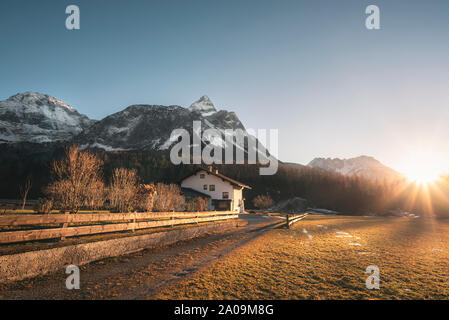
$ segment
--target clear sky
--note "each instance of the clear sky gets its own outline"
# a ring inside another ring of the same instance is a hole
[[[346,158],[364,154],[373,156],[400,171],[413,159],[420,156],[442,167],[449,167],[449,1],[413,0],[354,0],[326,1],[224,0],[218,1],[182,0],[108,1],[104,0],[68,1],[44,1],[1,0],[0,8],[0,100],[19,92],[36,91],[49,94],[65,101],[89,117],[98,119],[136,103],[189,105],[206,93],[218,108],[235,111],[247,128],[278,128],[280,138],[279,155],[281,160],[306,164],[315,157],[335,157]],[[65,7],[71,4],[79,5],[81,12],[81,30],[69,31],[65,29]],[[365,8],[371,4],[379,5],[381,17],[381,30],[365,29]]]

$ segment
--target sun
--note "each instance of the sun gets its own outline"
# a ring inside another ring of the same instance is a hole
[[[440,174],[435,171],[431,170],[427,168],[418,168],[416,169],[406,173],[406,176],[410,181],[415,182],[419,184],[428,184],[438,180]]]
[[[425,162],[418,161],[408,164],[408,165],[403,172],[409,181],[425,185],[429,184],[438,180],[443,173],[443,169],[436,166],[431,163]]]
[[[412,147],[411,146],[402,152],[401,151],[400,162],[398,165],[399,171],[411,182],[423,185],[427,185],[437,181],[443,175],[447,173],[449,168],[447,155],[440,150],[428,146]]]

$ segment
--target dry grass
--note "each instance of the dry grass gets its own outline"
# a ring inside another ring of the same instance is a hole
[[[369,299],[449,299],[449,221],[429,219],[359,217],[310,216],[306,219],[299,222],[290,229],[276,229],[268,231],[262,236],[240,248],[189,278],[173,285],[158,293],[154,298],[169,299]],[[380,290],[367,290],[364,282],[368,276],[365,272],[367,266],[375,264],[380,268]]]

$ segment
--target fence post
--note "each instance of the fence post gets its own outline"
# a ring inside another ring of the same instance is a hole
[[[286,217],[287,225],[287,229],[290,229],[290,216],[288,213]]]
[[[132,224],[133,222],[132,227],[132,232],[135,233],[136,221],[136,216],[135,211],[132,216]]]
[[[63,230],[67,228],[68,226],[69,215],[68,211],[65,211],[65,221],[62,225],[61,230]],[[63,234],[60,239],[61,240],[65,240],[66,238]]]

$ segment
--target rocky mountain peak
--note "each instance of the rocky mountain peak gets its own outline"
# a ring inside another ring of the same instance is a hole
[[[202,114],[203,116],[207,116],[211,115],[217,111],[214,105],[208,96],[205,95],[191,105],[188,109],[192,112],[198,112]]]

